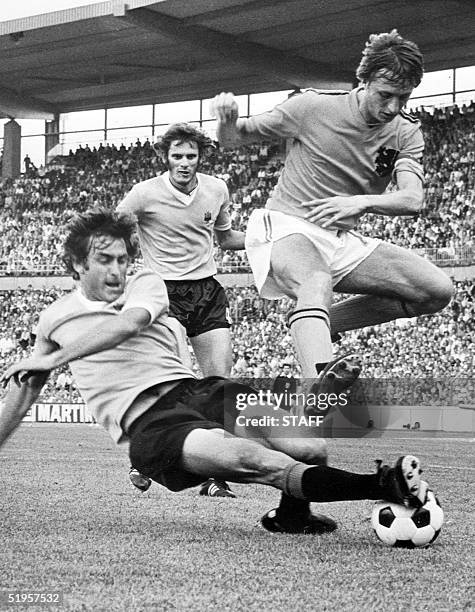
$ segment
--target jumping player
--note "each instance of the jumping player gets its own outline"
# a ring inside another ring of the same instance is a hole
[[[170,315],[176,318],[186,330],[203,375],[230,376],[232,364],[229,305],[223,288],[214,277],[217,271],[213,255],[213,234],[223,249],[244,250],[244,233],[231,229],[229,193],[225,181],[197,171],[212,142],[204,133],[191,124],[179,123],[169,127],[158,143],[159,151],[168,169],[164,174],[135,185],[118,206],[118,212],[134,213],[138,221],[138,234],[145,265],[160,274],[166,283],[170,304]],[[205,495],[234,497],[226,483],[212,481],[203,484],[200,492]],[[131,481],[143,489],[149,488],[150,481],[131,469]]]
[[[331,336],[340,332],[381,323],[395,319],[437,312],[448,304],[452,296],[452,283],[444,273],[425,259],[407,250],[352,231],[358,219],[367,212],[391,216],[420,214],[423,203],[423,181],[422,156],[424,145],[419,122],[404,111],[404,106],[423,76],[423,58],[416,44],[403,38],[395,31],[370,36],[356,73],[361,85],[351,91],[308,91],[293,96],[269,112],[249,118],[239,118],[237,103],[231,93],[218,94],[213,102],[217,123],[217,134],[220,144],[234,146],[277,136],[292,140],[282,174],[265,208],[252,213],[246,233],[246,248],[256,283],[262,296],[271,299],[288,296],[296,300],[296,308],[288,319],[304,378],[313,379],[316,370],[323,373],[332,359]],[[331,307],[332,291],[359,294]],[[349,360],[343,359],[331,366],[337,376],[344,373]],[[385,192],[392,179],[397,187],[394,191]]]
[[[109,211],[97,209],[78,216],[71,222],[65,242],[65,260],[69,270],[78,281],[78,288],[49,306],[40,316],[37,339],[32,356],[10,367],[0,379],[5,384],[13,377],[18,385],[12,384],[0,410],[0,447],[15,429],[38,396],[50,370],[69,363],[80,392],[97,420],[117,443],[129,441],[130,460],[142,473],[174,491],[198,485],[206,478],[269,485],[283,491],[279,507],[265,514],[261,522],[268,531],[294,533],[320,533],[333,531],[337,526],[331,518],[310,513],[309,503],[361,499],[382,499],[419,506],[428,486],[420,479],[420,461],[414,456],[401,456],[394,468],[378,465],[377,474],[360,475],[328,467],[325,441],[315,435],[315,428],[305,427],[293,438],[283,434],[282,426],[239,424],[237,416],[238,400],[255,391],[251,388],[220,377],[195,378],[191,370],[183,365],[178,353],[179,343],[169,317],[166,285],[158,275],[147,268],[132,277],[126,276],[129,257],[134,255],[132,219]],[[271,412],[277,418],[287,414],[261,402],[257,407],[245,406],[241,414],[250,419]]]

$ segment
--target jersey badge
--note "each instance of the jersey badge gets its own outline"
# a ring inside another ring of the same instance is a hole
[[[382,177],[388,176],[393,172],[394,166],[399,155],[400,151],[394,149],[388,148],[381,146],[378,150],[378,154],[375,160],[375,169],[377,174]]]
[[[206,211],[204,215],[204,219],[205,223],[209,224],[212,220],[212,215],[210,211]]]

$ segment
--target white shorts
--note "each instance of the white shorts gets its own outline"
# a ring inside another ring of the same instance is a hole
[[[271,252],[273,243],[284,237],[294,234],[302,234],[310,240],[324,259],[332,275],[333,286],[337,285],[343,278],[369,256],[382,241],[378,239],[363,236],[356,232],[328,230],[305,220],[276,211],[264,209],[257,209],[252,212],[247,226],[245,242],[247,255],[253,274],[255,282],[261,296],[268,299],[278,299],[286,296],[277,286],[270,273]]]

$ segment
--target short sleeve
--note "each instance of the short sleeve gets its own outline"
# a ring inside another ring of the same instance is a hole
[[[139,218],[142,211],[143,202],[143,198],[141,197],[137,186],[134,186],[118,205],[116,209],[118,213],[132,214]]]
[[[229,191],[225,183],[223,181],[223,202],[222,204],[214,225],[214,229],[220,231],[225,231],[231,228],[230,205]]]
[[[285,138],[299,138],[306,114],[313,108],[316,94],[313,92],[305,92],[303,93],[294,95],[268,112],[252,117],[246,120],[245,127],[246,132],[258,135],[264,138],[280,137]]]
[[[133,308],[142,308],[146,310],[150,313],[150,324],[162,315],[168,313],[169,304],[168,295],[165,283],[158,274],[149,269],[145,269],[135,275],[128,281],[126,289],[124,293],[123,311]]]
[[[416,174],[422,182],[424,179],[424,173],[422,164],[422,160],[424,148],[424,142],[419,122],[413,122],[406,127],[402,135],[401,149],[397,160],[394,167],[394,177],[400,171],[408,171]]]

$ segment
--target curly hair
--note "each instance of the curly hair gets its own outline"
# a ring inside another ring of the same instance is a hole
[[[171,145],[174,141],[179,141],[180,144],[187,142],[194,142],[198,145],[199,156],[203,157],[206,153],[208,149],[214,147],[212,140],[201,130],[195,126],[187,123],[177,123],[170,126],[167,130],[164,135],[159,138],[155,146],[162,155],[167,159],[169,150]]]
[[[400,36],[397,30],[393,29],[390,33],[371,34],[366,44],[362,59],[355,73],[359,81],[364,83],[372,80],[378,72],[383,72],[388,80],[395,82],[409,82],[413,87],[417,87],[422,80],[423,72],[423,57],[418,47],[414,42],[407,40]]]
[[[135,238],[136,222],[133,216],[118,213],[102,208],[95,208],[74,216],[66,227],[67,233],[63,248],[63,261],[67,270],[75,280],[79,280],[79,276],[74,268],[74,264],[85,262],[88,257],[92,238],[96,236],[109,236],[115,239],[123,239],[125,243],[127,252],[130,258],[134,258],[138,251],[138,246]]]

